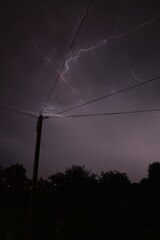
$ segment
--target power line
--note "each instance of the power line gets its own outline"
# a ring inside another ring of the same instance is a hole
[[[120,90],[110,94],[103,96],[87,102],[74,107],[69,108],[65,110],[55,114],[55,116],[51,117],[47,116],[43,116],[43,118],[58,118],[81,117],[97,116],[114,115],[125,114],[145,112],[152,112],[159,111],[160,109],[139,110],[138,110],[126,112],[113,112],[107,113],[87,114],[83,114],[64,116],[56,116],[56,115],[64,113],[74,109],[81,108],[79,107],[85,106],[98,101],[102,100],[106,98],[108,98],[117,94],[127,91],[154,81],[158,80],[160,77],[160,76],[158,76],[153,78],[137,84],[131,86]],[[38,117],[38,112],[37,115],[34,115],[28,112],[22,111],[24,110],[19,110],[9,107],[4,106],[0,106],[0,109],[13,112],[27,116],[33,117],[36,118]]]
[[[60,119],[68,118],[72,118],[87,117],[103,116],[119,115],[134,114],[140,113],[155,112],[160,111],[160,108],[155,108],[157,109],[149,109],[139,110],[127,111],[113,112],[101,113],[85,114],[72,115],[64,116],[56,116],[48,118],[48,119],[55,118],[62,118]]]
[[[33,117],[36,118],[38,117],[38,113],[37,116],[35,115],[33,115],[29,113],[22,110],[19,110],[12,108],[4,106],[0,106],[0,109],[3,109],[4,110],[13,112],[27,116]]]
[[[101,97],[96,98],[87,102],[81,104],[67,109],[57,113],[55,114],[60,114],[65,113],[72,110],[88,105],[92,103],[94,103],[104,99],[107,98],[111,97],[120,93],[126,92],[127,91],[138,87],[149,83],[157,80],[160,78],[160,76],[156,76],[158,77],[155,77],[151,79],[145,81],[131,86],[117,91],[113,93],[108,94]]]
[[[44,105],[43,110],[44,112],[44,109],[46,106],[53,92],[58,81],[63,69],[68,57],[69,53],[70,53],[72,48],[73,48],[73,46],[75,43],[77,37],[80,31],[82,26],[89,11],[89,8],[90,4],[88,4],[88,6],[80,22],[76,32],[74,36],[72,41],[71,42],[70,46],[67,53],[62,65],[60,71],[59,71],[57,76],[54,82],[50,92],[48,96]]]

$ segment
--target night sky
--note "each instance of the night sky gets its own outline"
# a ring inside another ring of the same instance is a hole
[[[0,53],[0,105],[29,112],[38,115],[46,102],[57,76],[66,57],[67,61],[58,80],[45,108],[45,115],[51,115],[94,99],[153,78],[160,75],[160,9],[158,1],[110,1],[98,0],[90,1],[90,7],[68,57],[68,50],[84,15],[88,5],[88,1],[64,0],[57,0],[11,1],[7,0],[1,3],[0,11],[1,24]],[[39,175],[45,178],[57,171],[62,171],[74,164],[83,165],[92,172],[99,174],[103,171],[114,170],[126,172],[131,181],[138,181],[147,176],[147,168],[149,163],[160,160],[160,112],[129,114],[123,115],[70,118],[63,118],[63,116],[71,115],[127,111],[160,108],[160,78],[158,80],[125,92],[67,112],[56,118],[45,119],[43,125]],[[0,128],[0,165],[5,167],[17,162],[22,163],[27,170],[28,177],[32,174],[36,136],[36,118],[29,117],[1,109]]]

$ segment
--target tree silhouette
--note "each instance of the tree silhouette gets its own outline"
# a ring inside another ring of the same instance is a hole
[[[155,185],[160,185],[160,162],[154,162],[151,164],[149,164],[148,171],[148,176],[149,182]]]
[[[58,187],[63,185],[64,184],[65,174],[63,173],[58,172],[50,176],[49,177],[50,182],[51,181],[53,187]]]
[[[141,185],[139,186],[148,187],[149,183],[149,179],[147,178],[143,178],[143,180],[142,178],[139,184]]]
[[[67,168],[65,172],[65,176],[66,180],[70,181],[68,182],[73,182],[73,181],[77,182],[77,183],[82,181],[83,180],[87,179],[91,177],[90,172],[91,171],[86,170],[84,166],[74,165],[73,164],[71,168]]]
[[[95,174],[91,174],[90,171],[86,170],[84,166],[74,165],[73,164],[71,168],[67,168],[65,172],[65,183],[67,188],[70,193],[78,194],[85,193],[85,194],[92,189],[92,187],[96,182],[96,176]]]
[[[106,188],[106,189],[114,191],[115,190],[119,190],[123,189],[127,187],[131,184],[130,181],[127,176],[126,173],[121,173],[117,171],[109,171],[103,172],[103,170],[99,179],[99,181],[102,187]]]
[[[0,165],[0,190],[4,189],[3,188],[3,184],[4,186],[3,181],[3,169]]]
[[[17,163],[18,164],[12,165],[9,167],[4,169],[2,174],[3,176],[3,183],[6,189],[8,189],[10,191],[21,191],[25,189],[25,184],[27,179],[26,175],[26,171],[24,167],[22,165]]]

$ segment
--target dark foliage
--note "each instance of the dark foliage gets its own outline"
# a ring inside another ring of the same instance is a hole
[[[159,204],[160,200],[159,175],[160,163],[155,163],[149,164],[148,173],[148,178],[142,180],[136,184],[131,183],[126,174],[115,171],[108,171],[102,172],[100,178],[93,174],[82,166],[73,165],[71,168],[67,168],[65,172],[52,174],[48,179],[44,179],[40,178],[37,185],[37,192],[35,210],[35,240],[48,240],[97,239],[131,239],[156,239],[159,235],[159,224],[156,220],[160,213],[160,208]],[[0,191],[1,195],[0,204],[0,239],[7,240],[11,240],[26,239],[28,224],[28,215],[30,194],[32,185],[32,181],[27,178],[25,170],[21,164],[16,164],[4,169],[0,167]]]
[[[117,171],[109,171],[103,172],[103,170],[99,179],[100,184],[106,188],[106,190],[116,191],[124,189],[130,185],[130,181],[127,176],[126,173],[121,173]]]
[[[8,189],[8,191],[20,191],[24,190],[27,178],[26,175],[26,171],[22,165],[20,164],[16,164],[4,169],[1,168],[0,171],[0,180],[1,188],[6,189],[4,190]]]
[[[148,171],[148,178],[151,184],[158,185],[160,186],[160,162],[155,162],[151,164],[149,164]]]

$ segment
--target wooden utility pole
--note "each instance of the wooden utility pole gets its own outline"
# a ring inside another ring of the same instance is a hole
[[[31,197],[29,213],[29,221],[28,236],[28,240],[34,240],[36,239],[34,235],[35,235],[35,215],[36,197],[36,192],[37,186],[38,172],[39,160],[40,150],[41,136],[42,128],[43,116],[40,114],[38,118],[37,125],[37,131],[36,146],[35,151],[34,164],[33,175],[32,182]]]

